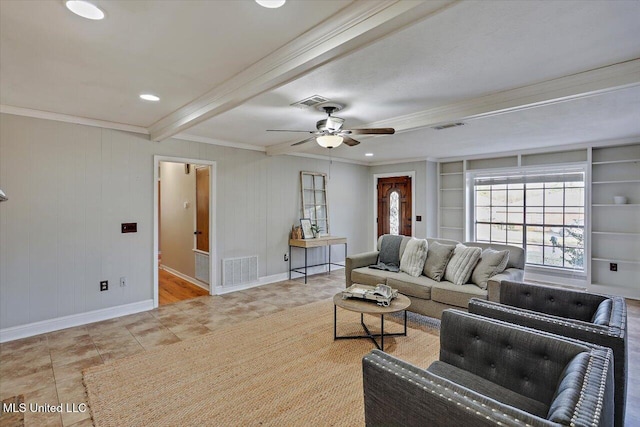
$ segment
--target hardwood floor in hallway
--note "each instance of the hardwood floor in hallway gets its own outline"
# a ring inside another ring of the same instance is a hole
[[[159,293],[159,305],[163,305],[191,299],[202,296],[209,295],[208,291],[189,282],[162,269],[159,269],[158,291]]]

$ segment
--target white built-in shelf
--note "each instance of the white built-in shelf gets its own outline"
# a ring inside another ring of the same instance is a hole
[[[464,208],[462,207],[446,207],[444,206],[440,208],[443,210],[461,210]]]
[[[595,181],[591,183],[595,185],[598,184],[615,184],[634,183],[640,183],[640,180],[617,180],[613,181]]]
[[[461,191],[464,189],[462,188],[441,188],[441,191]]]
[[[614,263],[631,264],[640,264],[640,261],[636,260],[625,260],[617,259],[597,258],[592,258],[593,261],[608,262]]]
[[[640,236],[640,232],[618,232],[600,231],[592,231],[592,234],[609,235],[621,235],[636,236]]]
[[[640,204],[592,204],[593,207],[636,207],[640,206]]]
[[[463,228],[461,227],[450,227],[442,226],[439,228],[443,229],[454,230],[463,230]]]
[[[441,176],[445,176],[458,175],[463,175],[463,172],[447,172],[445,173],[440,173]]]
[[[631,163],[640,162],[640,159],[626,159],[622,160],[601,161],[592,162],[592,165],[599,165],[614,164],[627,163]]]

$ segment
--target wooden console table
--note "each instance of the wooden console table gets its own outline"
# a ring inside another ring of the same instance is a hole
[[[344,267],[344,264],[331,263],[331,246],[334,245],[344,244],[345,252],[345,258],[347,253],[347,237],[326,236],[310,239],[289,239],[289,279],[291,280],[292,276],[292,272],[298,273],[303,275],[305,280],[306,285],[308,273],[307,275],[308,268],[319,266],[328,265],[329,273],[331,270],[331,265],[334,265]],[[308,265],[308,259],[307,252],[309,248],[316,248],[319,247],[328,247],[328,262],[312,265]],[[305,258],[304,267],[292,268],[292,260],[293,256],[292,251],[292,247],[303,248]]]

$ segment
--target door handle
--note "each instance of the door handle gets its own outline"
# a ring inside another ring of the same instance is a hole
[[[202,232],[197,230],[192,234],[197,235],[202,234]]]

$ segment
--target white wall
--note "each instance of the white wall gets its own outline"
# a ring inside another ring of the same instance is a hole
[[[161,196],[160,200],[161,208],[160,237],[161,235],[160,250],[162,254],[162,264],[190,277],[195,278],[194,236],[195,224],[196,194],[196,176],[194,168],[186,175],[184,163],[160,162]]]
[[[259,152],[178,140],[153,142],[143,135],[32,118],[0,114],[0,187],[9,195],[10,201],[0,204],[0,329],[151,299],[153,290],[153,155],[160,155],[217,161],[217,214],[214,225],[217,229],[216,252],[220,258],[259,255],[259,277],[286,273],[289,264],[283,260],[283,254],[288,251],[288,231],[300,218],[299,171],[329,172],[329,161],[285,156],[269,157]],[[356,253],[368,250],[367,238],[372,220],[370,210],[370,196],[366,196],[367,204],[362,204],[363,194],[370,194],[368,167],[333,162],[329,184],[331,233],[349,238],[349,253]],[[120,234],[121,222],[138,222],[138,233]],[[99,280],[109,280],[110,291],[99,292]],[[129,284],[124,289],[118,286],[119,276],[128,276]],[[219,268],[217,282],[221,282]]]

